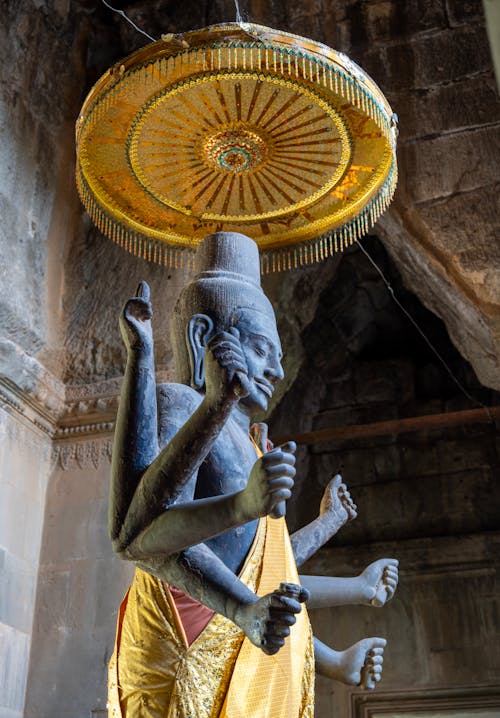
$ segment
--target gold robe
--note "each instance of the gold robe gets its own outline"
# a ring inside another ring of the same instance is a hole
[[[305,605],[282,649],[273,656],[268,656],[251,644],[237,626],[221,615],[215,614],[200,635],[188,646],[179,616],[169,590],[161,581],[137,568],[134,580],[120,608],[115,651],[110,661],[108,692],[109,718],[312,718],[314,702],[314,663],[312,635]],[[281,581],[299,583],[285,520],[266,517],[259,522],[257,533],[239,577],[255,594],[264,595],[276,589]]]

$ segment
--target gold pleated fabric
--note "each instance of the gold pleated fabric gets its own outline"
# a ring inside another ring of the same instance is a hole
[[[169,590],[162,582],[137,568],[133,583],[120,608],[116,644],[109,668],[108,701],[109,718],[272,718],[310,718],[313,714],[314,692],[314,662],[311,630],[306,611],[302,612],[284,648],[275,656],[267,656],[249,642],[235,624],[216,613],[198,638],[189,647]],[[282,580],[298,582],[285,520],[261,519],[251,550],[239,577],[252,590],[261,595],[274,590]]]

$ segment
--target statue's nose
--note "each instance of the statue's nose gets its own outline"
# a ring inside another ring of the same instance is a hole
[[[283,368],[280,361],[278,360],[270,366],[269,366],[266,372],[267,377],[272,381],[275,382],[281,381],[284,377],[284,373]]]

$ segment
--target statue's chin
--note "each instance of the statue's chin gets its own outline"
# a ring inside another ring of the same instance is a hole
[[[260,412],[267,410],[269,398],[260,390],[257,389],[239,401],[239,409],[250,417]]]

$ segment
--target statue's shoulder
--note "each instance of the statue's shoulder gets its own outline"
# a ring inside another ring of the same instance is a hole
[[[177,423],[182,423],[189,418],[200,404],[203,398],[199,393],[187,385],[175,383],[162,383],[157,386],[157,391],[158,407],[160,418],[169,419]]]

